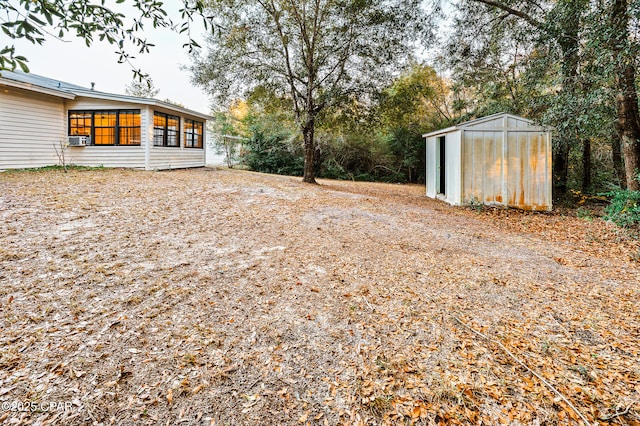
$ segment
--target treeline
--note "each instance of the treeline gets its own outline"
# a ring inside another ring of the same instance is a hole
[[[354,98],[342,103],[340,108],[328,108],[320,115],[315,131],[316,142],[315,169],[318,177],[338,179],[396,182],[424,182],[425,168],[424,133],[451,124],[454,116],[450,103],[451,95],[450,84],[438,75],[432,67],[416,63],[388,87],[364,100]],[[279,97],[264,87],[258,87],[244,100],[235,101],[226,111],[217,114],[215,133],[245,136],[245,141],[219,139],[220,143],[233,144],[226,149],[235,155],[235,160],[256,171],[302,176],[304,164],[304,150],[299,129],[294,120],[290,103],[286,98]]]
[[[317,118],[315,167],[319,177],[400,182],[422,182],[424,178],[424,133],[460,122],[498,112],[507,112],[523,116],[554,129],[554,196],[559,199],[574,191],[597,193],[628,187],[637,191],[640,159],[640,119],[638,115],[638,76],[640,32],[640,1],[610,1],[564,0],[536,2],[521,0],[488,2],[476,0],[457,3],[446,39],[440,40],[440,54],[436,60],[441,76],[429,65],[418,63],[407,66],[397,79],[376,93],[356,97],[340,103],[341,108],[328,108]],[[293,117],[290,101],[265,87],[259,87],[218,116],[216,132],[244,136],[248,139],[238,151],[240,161],[256,171],[301,175],[304,162],[304,150],[299,129]]]

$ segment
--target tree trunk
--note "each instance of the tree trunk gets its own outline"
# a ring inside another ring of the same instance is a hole
[[[591,140],[588,138],[584,138],[582,142],[582,180],[582,192],[587,193],[590,191],[592,183],[591,174],[592,176],[592,153]]]
[[[612,135],[611,141],[612,153],[612,159],[613,165],[618,181],[619,185],[624,189],[626,189],[626,173],[622,156],[621,147],[620,137],[618,136],[620,132],[616,132],[618,133]]]
[[[561,20],[557,22],[559,34],[557,36],[557,40],[562,53],[561,74],[561,96],[564,100],[566,114],[563,118],[571,125],[559,134],[557,151],[554,157],[553,169],[554,173],[554,197],[559,198],[565,198],[568,188],[569,154],[572,148],[580,146],[580,134],[577,123],[577,112],[574,107],[578,93],[580,76],[579,71],[580,56],[579,33],[581,22],[583,3],[572,0],[567,0],[562,4],[563,11]]]
[[[567,194],[568,172],[569,144],[567,140],[559,138],[557,145],[553,151],[553,178],[554,186],[553,184],[554,198],[562,198]]]
[[[632,54],[629,50],[628,40],[629,36],[629,17],[627,0],[615,0],[613,5],[611,18],[612,22],[612,32],[613,36],[611,47],[616,67],[617,99],[617,128],[619,135],[624,162],[627,188],[636,191],[640,191],[640,181],[638,177],[640,170],[640,114],[638,106],[638,99],[635,84],[636,71],[633,60]]]
[[[312,116],[306,120],[306,121],[302,127],[303,138],[304,142],[304,167],[303,182],[316,184],[315,175],[315,158],[316,154],[314,134],[315,122],[315,118]]]

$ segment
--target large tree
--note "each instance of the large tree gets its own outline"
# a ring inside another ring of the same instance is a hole
[[[590,139],[583,137],[584,116],[588,114],[588,110],[579,105],[588,98],[584,89],[590,90],[588,80],[592,80],[591,75],[586,79],[580,73],[583,65],[581,56],[586,51],[596,49],[600,52],[602,68],[609,69],[615,81],[617,112],[615,123],[626,168],[626,184],[629,189],[640,190],[640,117],[637,92],[638,33],[633,34],[632,23],[637,24],[640,0],[611,0],[596,2],[581,0],[534,1],[528,0],[473,0],[478,3],[521,20],[539,34],[539,41],[559,50],[559,89],[556,105],[556,119],[562,131],[554,154],[554,171],[557,189],[562,193],[566,192],[569,150],[573,146],[581,145],[583,153],[583,186],[589,183],[590,151]],[[597,26],[585,27],[585,20],[590,15],[609,17],[609,20],[591,20]],[[611,58],[608,66],[606,58]]]
[[[382,87],[416,49],[415,41],[423,35],[427,23],[419,0],[388,0],[377,2],[353,0],[213,0],[208,4],[215,23],[221,31],[208,39],[208,54],[195,59],[192,68],[194,80],[222,101],[240,97],[253,88],[261,85],[287,96],[291,101],[304,144],[305,157],[303,181],[315,184],[314,164],[317,153],[314,134],[319,114],[327,108]]]

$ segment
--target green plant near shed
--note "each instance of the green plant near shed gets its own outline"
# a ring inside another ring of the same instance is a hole
[[[609,220],[621,227],[629,228],[640,224],[640,191],[621,190],[617,190],[606,194],[612,197],[610,204],[605,209],[605,214],[604,219]]]

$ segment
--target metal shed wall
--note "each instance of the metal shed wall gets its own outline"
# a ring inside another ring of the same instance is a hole
[[[503,113],[475,120],[425,135],[426,141],[426,192],[429,197],[442,199],[452,204],[463,204],[475,202],[513,207],[528,210],[552,210],[552,154],[551,133],[523,118]],[[440,167],[444,158],[446,184],[442,192]],[[444,138],[445,156],[440,155],[440,138]]]
[[[550,210],[552,206],[551,193],[551,147],[549,134],[544,132],[522,129],[507,129],[503,131],[483,130],[464,130],[463,159],[462,173],[463,177],[462,199],[464,203],[477,202],[515,207],[528,210]]]

